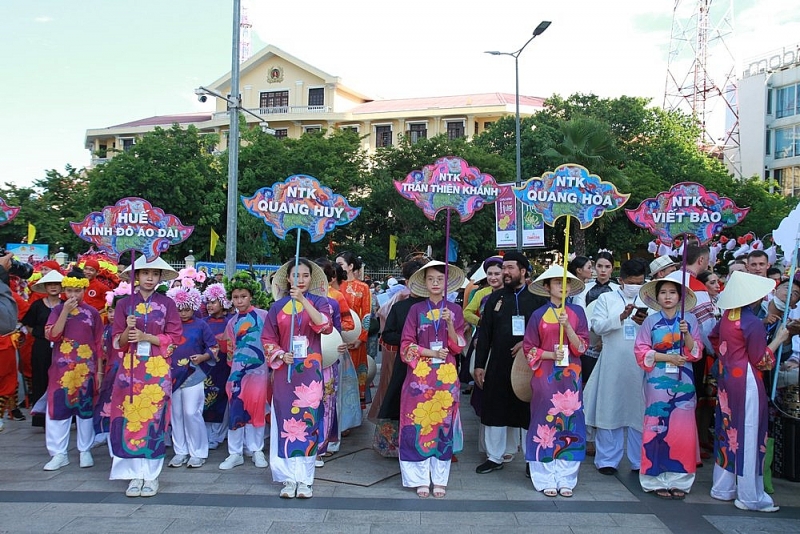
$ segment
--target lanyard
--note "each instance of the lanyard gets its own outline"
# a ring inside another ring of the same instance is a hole
[[[622,290],[620,290],[616,292],[620,297],[623,300],[624,306],[627,306],[628,302],[626,301],[623,293]],[[635,305],[636,299],[637,301],[638,296],[635,296],[631,303]]]
[[[143,327],[142,331],[146,332],[148,320],[149,312],[151,309],[151,304],[150,302],[152,298],[154,293],[144,300],[144,304]]]
[[[439,307],[439,312],[438,317],[434,317],[433,310],[430,299],[427,299],[428,309],[429,307],[429,313],[433,319],[432,320],[434,326],[435,336],[435,340],[439,341],[438,333],[442,314],[443,310],[443,306],[445,299],[443,298],[441,303]]]
[[[519,316],[520,315],[519,308],[518,297],[526,288],[527,287],[523,284],[522,288],[518,291],[514,293],[515,299],[516,311],[516,315]]]

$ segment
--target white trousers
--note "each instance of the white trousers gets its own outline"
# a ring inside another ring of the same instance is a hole
[[[450,460],[445,461],[432,457],[420,462],[404,461],[400,460],[400,465],[403,487],[429,487],[431,484],[439,486],[447,486],[451,464]]]
[[[46,446],[48,451],[51,456],[58,454],[67,454],[68,449],[72,417],[62,420],[55,420],[51,419],[48,410],[45,417],[46,422],[45,431]],[[80,452],[84,452],[90,450],[94,441],[95,432],[92,418],[84,419],[75,416],[77,431],[77,447]]]
[[[163,467],[164,459],[121,458],[112,455],[112,465],[109,480],[130,480],[134,479],[153,480],[158,478]]]
[[[559,460],[555,460],[550,462],[529,461],[532,482],[534,487],[538,491],[542,491],[546,489],[555,489],[559,490],[563,488],[571,490],[577,485],[578,475],[581,462],[577,461]]]
[[[208,439],[209,446],[216,446],[223,442],[227,436],[229,417],[227,407],[221,422],[207,422],[205,423]]]
[[[235,430],[228,430],[227,434],[228,446],[228,450],[229,454],[242,454],[245,449],[250,453],[263,450],[265,435],[265,427],[256,427],[250,424],[246,425]]]
[[[489,460],[495,463],[503,463],[503,454],[517,454],[521,440],[521,429],[514,427],[506,427],[484,426],[484,444],[486,453]]]
[[[623,456],[623,452],[626,448],[626,441],[625,434],[627,431],[627,457],[631,465],[631,469],[640,469],[641,459],[642,435],[641,431],[628,427],[613,429],[607,429],[597,428],[595,437],[596,451],[594,463],[597,468],[608,467],[618,468]]]
[[[172,433],[172,444],[175,455],[188,455],[194,458],[208,459],[208,438],[205,423],[203,419],[203,408],[205,399],[204,384],[201,382],[192,386],[180,388],[172,393],[172,401],[170,405]]]
[[[309,485],[313,485],[315,473],[315,468],[316,456],[304,457],[280,458],[278,454],[278,449],[280,445],[279,435],[276,421],[277,417],[270,417],[270,432],[274,439],[270,438],[269,456],[269,460],[272,476],[274,482],[282,483],[286,481],[292,481]]]
[[[656,476],[652,476],[641,473],[639,477],[641,487],[646,492],[654,491],[660,489],[678,489],[689,494],[695,478],[695,473],[683,473],[665,472]]]
[[[763,476],[757,475],[758,469],[759,446],[758,439],[758,422],[759,405],[756,380],[749,366],[747,372],[747,385],[745,403],[745,428],[744,437],[741,444],[743,459],[743,474],[739,476],[722,468],[715,463],[713,474],[713,483],[710,495],[716,499],[725,500],[739,499],[748,509],[757,510],[769,507],[774,505],[772,498],[764,492]]]

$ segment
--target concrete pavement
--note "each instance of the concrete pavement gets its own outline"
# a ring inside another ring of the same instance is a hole
[[[73,430],[70,453],[71,464],[53,473],[41,470],[48,459],[42,430],[32,428],[29,422],[6,421],[5,431],[0,434],[0,532],[72,532],[155,533],[202,532],[337,533],[417,533],[421,530],[444,529],[461,533],[618,533],[622,534],[691,533],[800,532],[800,484],[775,479],[775,501],[782,509],[773,515],[739,511],[730,503],[718,502],[709,496],[712,462],[699,470],[692,493],[683,501],[664,501],[641,491],[636,476],[624,462],[616,476],[599,475],[590,460],[584,462],[573,498],[549,498],[535,491],[524,474],[525,462],[520,454],[501,470],[478,476],[474,468],[485,459],[477,450],[478,422],[465,396],[461,403],[466,447],[452,467],[446,499],[421,499],[401,485],[397,459],[383,459],[370,449],[374,425],[366,423],[343,440],[342,449],[317,471],[313,500],[284,500],[277,497],[280,487],[272,483],[269,469],[256,469],[248,458],[244,466],[221,472],[217,466],[228,455],[224,445],[211,453],[208,462],[201,469],[163,468],[160,493],[152,498],[125,498],[126,481],[109,481],[110,460],[106,447],[94,448],[95,467],[80,469]]]

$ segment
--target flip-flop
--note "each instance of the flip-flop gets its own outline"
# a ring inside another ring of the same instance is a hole
[[[430,495],[430,491],[428,487],[418,487],[416,490],[417,496],[422,499],[423,498],[428,498]]]
[[[673,498],[672,494],[669,490],[661,488],[663,489],[654,490],[654,495],[662,499],[670,500]]]
[[[669,490],[672,499],[675,500],[684,500],[687,493],[682,490],[675,488]]]
[[[562,497],[569,498],[573,496],[573,492],[571,489],[567,488],[560,488],[559,493]]]
[[[558,490],[554,488],[550,488],[543,490],[543,494],[548,497],[556,497],[558,494]]]
[[[446,495],[446,488],[443,486],[438,486],[434,485],[432,494],[434,498],[440,499],[445,497]]]

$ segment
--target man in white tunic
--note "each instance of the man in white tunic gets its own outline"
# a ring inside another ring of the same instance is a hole
[[[641,454],[642,426],[645,408],[642,387],[644,372],[637,364],[632,350],[641,321],[646,317],[646,305],[638,299],[639,290],[644,282],[647,265],[643,260],[635,258],[621,264],[620,289],[600,295],[594,304],[592,315],[587,314],[591,329],[596,334],[602,337],[602,352],[584,390],[586,424],[597,428],[595,464],[601,474],[612,475],[616,473],[625,449],[625,434],[627,430],[627,457],[634,472],[640,468]]]

